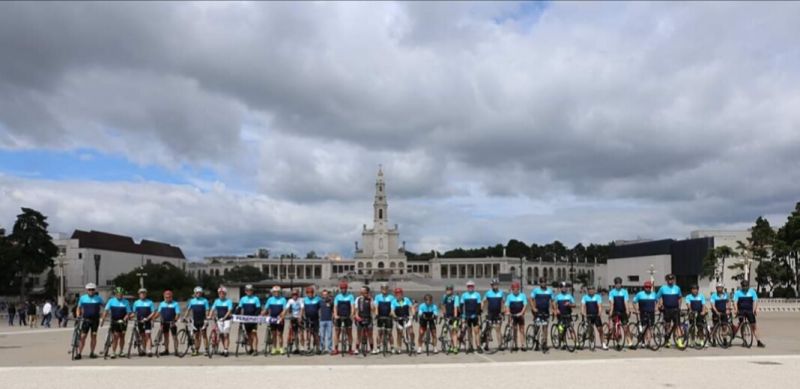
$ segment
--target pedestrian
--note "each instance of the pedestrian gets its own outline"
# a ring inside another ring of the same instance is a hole
[[[69,309],[66,303],[63,303],[59,308],[58,312],[60,313],[59,323],[59,327],[67,327],[69,318]]]
[[[21,326],[27,326],[27,309],[25,304],[24,303],[20,303],[17,309],[17,314],[20,327]]]
[[[321,292],[320,319],[320,345],[323,352],[330,353],[332,352],[333,308],[333,300],[328,290],[326,289]]]
[[[44,327],[50,328],[51,327],[51,323],[53,311],[53,307],[49,300],[46,300],[42,308],[42,320],[41,325]]]
[[[8,306],[7,310],[8,316],[8,322],[9,326],[13,326],[14,324],[14,320],[16,313],[16,307],[14,303],[9,303]]]
[[[28,319],[27,317],[29,328],[33,328],[38,324],[36,315],[37,313],[37,307],[35,303],[31,300],[28,300],[27,305],[27,313]]]

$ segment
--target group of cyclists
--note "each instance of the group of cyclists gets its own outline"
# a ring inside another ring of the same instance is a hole
[[[537,286],[526,296],[517,280],[512,283],[509,291],[500,290],[498,280],[491,280],[491,288],[482,294],[476,290],[474,281],[466,282],[466,292],[457,295],[452,284],[448,285],[438,304],[429,293],[417,304],[405,296],[402,288],[391,289],[384,283],[374,296],[368,286],[362,286],[356,295],[350,292],[347,281],[341,281],[335,294],[323,290],[318,296],[315,286],[306,286],[304,296],[294,289],[287,300],[279,286],[272,287],[270,296],[263,300],[256,295],[251,284],[244,287],[245,292],[236,305],[227,296],[226,287],[220,287],[212,304],[204,296],[204,289],[196,286],[184,309],[175,301],[171,290],[164,291],[162,301],[155,305],[144,288],[138,290],[138,299],[130,304],[122,288],[115,288],[113,297],[104,303],[93,283],[86,285],[86,293],[79,298],[74,358],[80,359],[88,337],[90,341],[90,358],[98,358],[95,352],[98,327],[110,320],[110,345],[106,345],[106,358],[122,357],[129,320],[134,323],[140,356],[154,356],[153,329],[159,329],[158,344],[164,348],[158,355],[170,355],[170,343],[176,355],[179,347],[178,324],[186,323],[187,342],[193,355],[199,355],[201,345],[210,357],[209,328],[213,327],[211,343],[218,354],[227,357],[231,346],[230,335],[233,321],[239,325],[239,343],[244,343],[246,354],[257,354],[259,345],[259,324],[267,324],[265,352],[278,356],[290,352],[312,354],[399,353],[403,350],[419,354],[424,346],[429,353],[487,352],[491,338],[498,345],[497,350],[547,349],[550,341],[557,347],[564,344],[560,334],[578,318],[573,312],[578,305],[567,283],[561,282],[557,291],[550,287],[545,278],[540,278]],[[662,317],[666,334],[672,334],[676,347],[684,347],[682,312],[691,313],[694,321],[706,326],[705,317],[711,311],[714,324],[730,322],[735,317],[748,323],[760,347],[765,347],[756,330],[757,293],[745,280],[731,298],[720,284],[708,299],[699,292],[695,284],[684,297],[673,275],[666,275],[666,283],[655,292],[651,281],[644,282],[643,289],[631,298],[618,276],[606,299],[591,285],[579,301],[584,339],[587,335],[600,340],[602,349],[608,349],[608,343],[614,336],[619,345],[633,347],[645,336],[653,336],[652,332],[632,334],[627,323],[633,314],[639,317],[639,325],[646,329],[656,324],[658,315]],[[532,327],[550,328],[551,318],[555,319],[549,336],[546,330],[539,336],[530,333]],[[526,328],[525,317],[530,312],[535,322]],[[663,346],[670,347],[670,336],[666,335]],[[619,336],[613,334],[615,326],[621,329]],[[437,324],[444,326],[437,334]]]

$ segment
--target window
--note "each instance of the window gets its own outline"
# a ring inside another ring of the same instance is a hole
[[[149,257],[148,259],[147,257],[146,262],[147,265],[151,265],[152,263],[152,261]]]
[[[78,259],[82,259],[83,257],[82,253],[79,252],[78,255]]]
[[[381,219],[382,221],[383,217],[383,210],[381,209],[379,209],[379,219]]]
[[[385,268],[384,267],[384,263],[383,262],[379,262],[378,264],[378,268],[381,269]]]
[[[637,275],[628,275],[628,277],[627,277],[629,282],[639,282],[640,277]]]

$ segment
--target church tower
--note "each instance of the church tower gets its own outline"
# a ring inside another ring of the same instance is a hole
[[[368,229],[365,224],[362,233],[362,244],[360,248],[356,246],[355,258],[356,262],[356,270],[359,275],[373,276],[373,278],[385,279],[395,274],[400,275],[405,273],[405,251],[400,246],[398,229],[396,225],[390,227],[388,219],[388,203],[385,179],[383,168],[379,167],[375,184],[375,191],[373,205],[373,227]]]
[[[373,222],[375,230],[386,230],[388,221],[388,202],[386,197],[384,177],[382,167],[379,167],[378,175],[375,186],[376,186],[374,200],[374,218]]]

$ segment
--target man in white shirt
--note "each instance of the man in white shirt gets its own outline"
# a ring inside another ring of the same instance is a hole
[[[52,305],[48,299],[44,304],[42,308],[42,312],[43,318],[41,325],[50,328],[50,324],[52,317]]]

